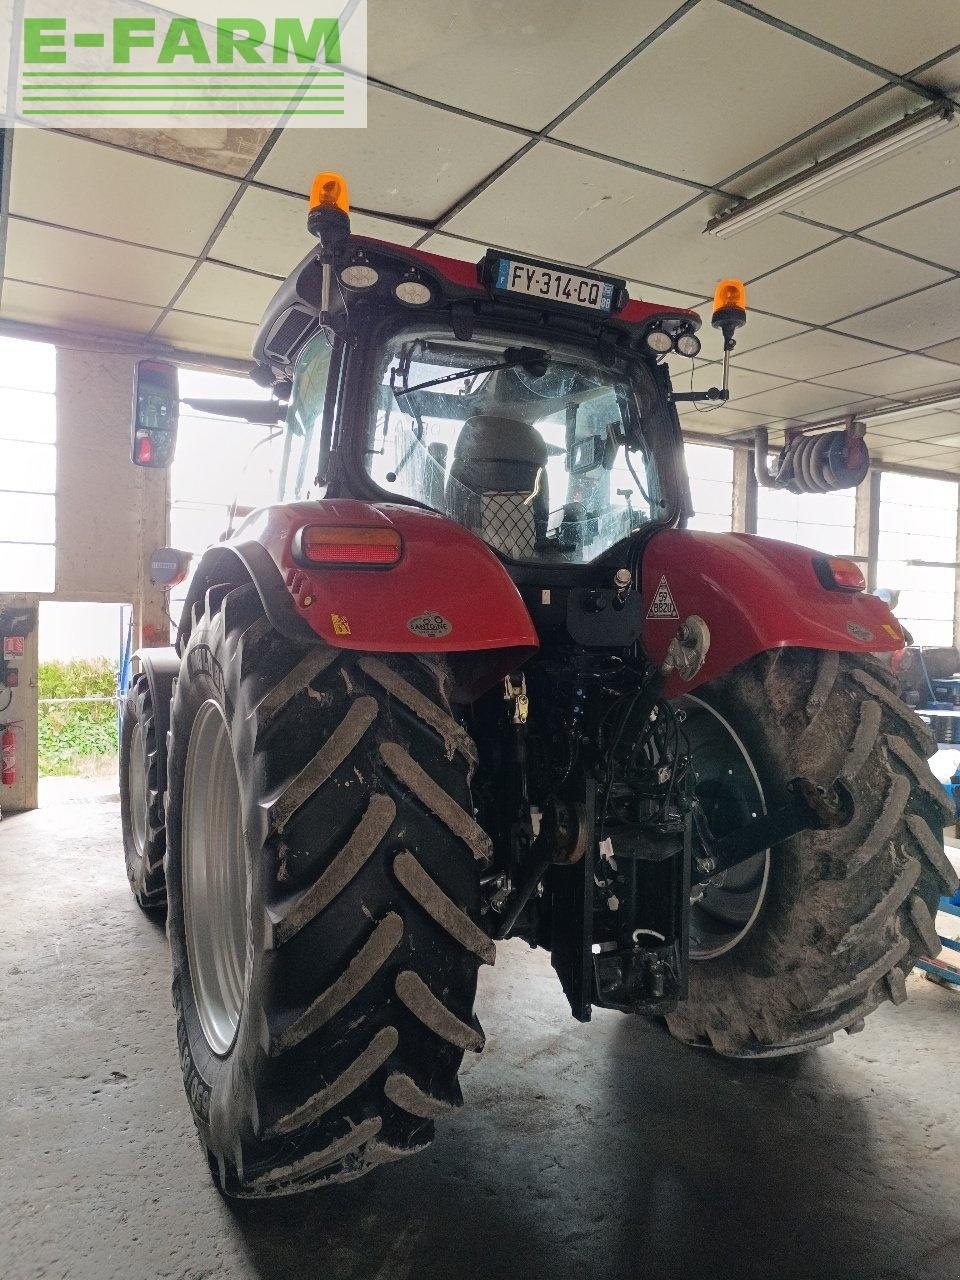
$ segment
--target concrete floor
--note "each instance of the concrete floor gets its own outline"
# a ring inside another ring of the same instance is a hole
[[[0,829],[0,1275],[4,1280],[223,1280],[229,1276],[339,1280],[596,1277],[740,1279],[958,1277],[960,1269],[960,997],[914,976],[904,1009],[883,1008],[860,1034],[812,1055],[759,1066],[733,1064],[681,1048],[654,1025],[601,1011],[589,1027],[572,1022],[545,959],[514,943],[501,948],[496,969],[484,976],[479,1003],[489,1049],[468,1063],[463,1085],[468,1104],[427,1153],[329,1193],[234,1209],[221,1200],[208,1179],[182,1093],[169,996],[165,937],[138,910],[128,892],[120,849],[117,798],[93,784],[49,786],[40,812],[5,819]]]

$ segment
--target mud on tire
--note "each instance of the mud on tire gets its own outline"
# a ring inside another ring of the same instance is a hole
[[[943,851],[942,829],[953,814],[926,761],[936,748],[928,729],[900,699],[886,670],[869,657],[795,649],[763,654],[698,692],[729,720],[748,747],[766,790],[768,805],[777,803],[788,780],[801,774],[826,784],[841,774],[855,798],[852,823],[837,831],[807,832],[773,849],[767,894],[753,928],[730,953],[690,965],[690,995],[666,1021],[676,1038],[736,1057],[764,1057],[796,1052],[830,1042],[834,1032],[862,1030],[864,1018],[885,1000],[899,1004],[908,997],[904,979],[921,955],[936,954],[940,947],[933,921],[940,893],[954,891],[958,880]]]
[[[472,1012],[479,963],[494,963],[494,945],[477,925],[480,870],[489,853],[489,841],[474,821],[469,785],[476,749],[448,709],[446,665],[434,655],[374,656],[294,643],[270,628],[253,587],[211,589],[185,648],[173,701],[168,803],[168,887],[174,999],[184,1080],[200,1136],[219,1186],[230,1196],[271,1197],[348,1179],[423,1148],[433,1136],[434,1120],[462,1103],[456,1075],[465,1049],[480,1051],[484,1038]],[[213,698],[223,707],[236,763],[245,835],[249,915],[242,1009],[235,1040],[223,1057],[213,1053],[201,1029],[189,966],[183,899],[183,791],[191,727],[201,706]]]
[[[140,906],[148,911],[162,910],[166,902],[164,863],[166,840],[162,796],[160,792],[160,761],[154,710],[147,676],[141,672],[133,677],[121,708],[119,785],[122,831],[126,869],[131,888]]]

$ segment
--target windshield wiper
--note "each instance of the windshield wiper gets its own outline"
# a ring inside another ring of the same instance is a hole
[[[489,365],[469,368],[450,374],[424,381],[411,387],[405,387],[393,392],[396,398],[447,383],[503,369],[521,366],[531,377],[540,378],[546,374],[549,362],[545,353],[538,349],[526,347],[505,349],[503,360]]]

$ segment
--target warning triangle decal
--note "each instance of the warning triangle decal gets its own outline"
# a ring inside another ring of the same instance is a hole
[[[660,581],[646,616],[648,620],[679,620],[679,616],[665,575],[662,575]]]

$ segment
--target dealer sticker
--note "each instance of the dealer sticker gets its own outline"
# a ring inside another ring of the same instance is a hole
[[[431,639],[436,639],[448,636],[453,630],[451,622],[438,613],[431,611],[427,611],[408,620],[406,626],[410,632],[422,638]]]
[[[646,616],[647,620],[679,620],[679,615],[668,583],[665,575],[662,575]]]

